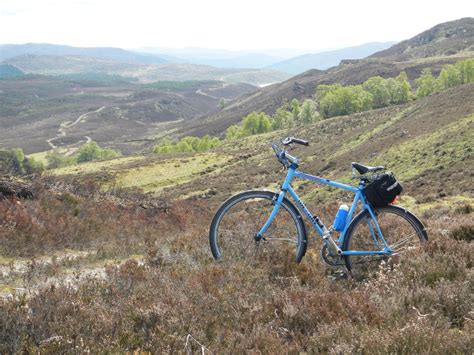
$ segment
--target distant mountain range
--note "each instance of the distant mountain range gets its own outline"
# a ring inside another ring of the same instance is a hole
[[[384,43],[369,43],[358,46],[330,51],[326,51],[313,54],[308,54],[301,50],[263,50],[254,52],[248,51],[232,51],[220,49],[191,48],[142,48],[137,51],[125,50],[120,48],[106,47],[93,47],[89,48],[61,45],[32,43],[16,45],[12,44],[0,45],[0,62],[7,61],[19,56],[30,55],[38,56],[75,57],[79,56],[123,63],[146,64],[187,64],[211,66],[217,68],[240,69],[267,69],[279,71],[295,75],[312,68],[323,69],[337,65],[343,59],[359,59],[389,47],[395,42],[386,42]]]
[[[147,53],[108,47],[86,48],[49,44],[40,44],[0,45],[0,64],[10,65],[27,74],[59,75],[92,74],[128,77],[141,82],[163,81],[214,80],[234,83],[238,82],[261,86],[281,82],[311,69],[324,70],[335,66],[364,58],[388,58],[393,61],[402,61],[418,58],[433,57],[439,55],[451,55],[474,48],[473,38],[472,19],[467,18],[439,25],[412,38],[392,46],[394,42],[368,43],[357,46],[311,54],[304,54],[295,50],[296,57],[287,58],[292,53],[288,50],[251,52],[196,48],[168,49],[164,48],[141,48]],[[4,67],[5,75],[17,75],[12,67]]]
[[[50,55],[25,54],[4,60],[1,64],[7,64],[29,74],[54,75],[89,74],[95,73],[100,76],[104,74],[121,76],[125,79],[130,78],[143,82],[166,81],[211,80],[215,80],[232,83],[246,83],[258,86],[284,81],[291,75],[271,69],[240,69],[220,68],[208,66],[182,63],[149,64],[127,61],[121,61],[76,55],[66,55],[60,56]]]
[[[337,65],[344,59],[359,59],[364,58],[374,53],[388,48],[396,42],[373,42],[357,46],[311,54],[306,54],[292,58],[270,65],[269,68],[289,73],[294,75],[302,73],[307,70],[314,69],[324,70]]]
[[[167,59],[172,62],[205,65],[223,68],[261,68],[266,67],[285,59],[285,56],[282,56],[281,53],[273,54],[273,51],[250,52],[246,51],[232,51],[220,49],[211,49],[190,47],[188,48],[180,48],[176,49],[168,48],[145,48],[139,49],[144,52],[148,52]]]
[[[93,47],[89,48],[50,44],[41,43],[30,43],[28,44],[10,44],[0,45],[0,61],[26,54],[39,55],[62,56],[79,56],[94,57],[104,59],[126,62],[133,62],[145,64],[161,64],[169,62],[165,59],[153,54],[143,53],[138,53],[118,48],[108,47]]]

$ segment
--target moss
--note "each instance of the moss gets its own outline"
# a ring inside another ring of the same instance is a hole
[[[103,171],[113,170],[117,170],[123,168],[127,164],[145,159],[145,156],[131,156],[127,157],[122,157],[105,161],[100,161],[83,163],[78,165],[70,166],[51,170],[51,174],[56,175],[67,175],[86,174],[98,172]]]
[[[190,158],[176,158],[135,168],[119,173],[116,177],[116,183],[122,187],[126,188],[131,187],[140,187],[146,192],[158,192],[167,187],[176,186],[192,180],[201,173],[212,172],[209,170],[205,171],[214,165],[221,166],[229,161],[232,157],[225,155],[220,155],[213,153],[207,154],[198,154]]]

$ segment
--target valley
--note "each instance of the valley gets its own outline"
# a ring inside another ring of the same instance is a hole
[[[69,81],[45,77],[29,77],[24,79],[6,80],[0,81],[1,98],[0,119],[2,127],[0,148],[11,148],[19,146],[28,154],[42,152],[57,147],[66,148],[74,145],[86,136],[99,143],[120,150],[124,153],[135,152],[148,147],[155,137],[176,130],[184,121],[197,118],[218,110],[220,100],[231,101],[238,96],[254,92],[257,88],[247,84],[229,84],[212,81],[200,81],[190,82],[186,88],[169,89],[124,82],[105,83],[90,81]]]

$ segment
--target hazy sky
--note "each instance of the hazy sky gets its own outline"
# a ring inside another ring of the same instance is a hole
[[[350,1],[334,0],[319,1],[315,0],[242,0],[236,1],[184,0],[12,0],[0,0],[0,43],[42,42],[80,46],[113,46],[126,48],[153,47],[191,47],[223,48],[234,50],[254,50],[272,48],[295,48],[313,50],[342,47],[373,41],[403,40],[439,23],[465,17],[474,17],[474,0],[427,1],[407,0],[354,0]]]

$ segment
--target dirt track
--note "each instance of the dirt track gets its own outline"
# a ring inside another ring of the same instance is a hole
[[[71,128],[80,123],[82,120],[87,118],[87,116],[93,113],[98,113],[105,109],[108,106],[103,106],[98,109],[94,111],[83,114],[79,116],[76,120],[71,123],[69,123],[69,121],[62,122],[58,130],[58,134],[54,137],[46,140],[46,141],[50,146],[53,150],[59,147],[52,143],[53,141],[59,138],[67,136],[66,135],[66,129]],[[85,136],[86,140],[86,143],[90,142],[91,138],[87,136]]]

